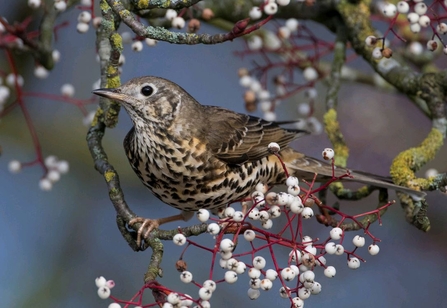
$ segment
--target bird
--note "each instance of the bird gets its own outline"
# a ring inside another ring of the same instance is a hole
[[[303,130],[283,128],[280,122],[267,121],[257,117],[236,112],[217,106],[202,105],[186,91],[174,82],[160,77],[145,76],[135,78],[116,88],[103,88],[92,91],[95,94],[120,103],[130,116],[133,126],[126,136],[123,143],[126,155],[132,168],[145,186],[161,201],[181,211],[178,215],[156,219],[150,219],[139,217],[130,220],[129,225],[139,222],[138,243],[143,233],[146,239],[151,230],[167,222],[178,220],[188,220],[194,212],[200,209],[218,209],[250,195],[260,182],[271,186],[285,183],[286,173],[278,157],[283,161],[289,174],[303,180],[311,180],[315,177],[319,182],[349,174],[345,179],[402,192],[418,198],[425,197],[424,192],[393,184],[389,178],[332,166],[325,162],[305,155],[289,147],[292,141],[306,134]],[[268,147],[273,141],[281,147],[278,153],[272,153]]]

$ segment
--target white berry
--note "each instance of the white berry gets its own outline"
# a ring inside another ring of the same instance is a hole
[[[199,221],[203,223],[209,220],[210,214],[208,210],[204,209],[199,209],[199,211],[197,211],[196,215]]]
[[[276,0],[276,3],[280,6],[287,6],[290,2],[290,0]]]
[[[292,250],[289,254],[289,258],[291,262],[297,263],[301,262],[301,260],[302,254],[300,250]]]
[[[249,16],[252,20],[256,20],[261,18],[262,16],[262,12],[260,8],[258,7],[252,7],[249,12]]]
[[[180,29],[184,28],[186,23],[184,19],[185,18],[179,17],[175,17],[174,19],[173,17],[172,23],[172,27],[179,29]]]
[[[20,172],[22,166],[20,162],[16,160],[9,161],[8,168],[11,173],[16,173]]]
[[[321,284],[315,281],[314,281],[313,285],[311,289],[311,293],[314,295],[316,295],[320,293],[322,289]]]
[[[378,254],[380,250],[379,246],[375,244],[371,244],[368,248],[369,253],[372,255],[376,255]]]
[[[298,295],[300,299],[304,300],[309,298],[311,294],[311,291],[305,288],[300,288],[298,291]]]
[[[250,210],[248,217],[253,220],[258,220],[260,219],[259,210],[256,208],[254,208]]]
[[[109,288],[104,286],[101,286],[103,287],[98,288],[98,296],[102,299],[106,299],[110,296],[111,292]]]
[[[95,283],[98,288],[105,286],[106,286],[106,281],[107,283],[106,279],[102,276],[101,276],[99,278],[98,276],[95,280]]]
[[[211,234],[211,235],[215,235],[219,234],[220,230],[220,226],[216,223],[212,223],[210,224],[209,224],[207,228],[207,232]]]
[[[73,85],[69,84],[64,84],[63,86],[62,84],[61,91],[62,95],[66,97],[73,97],[75,93],[75,89]]]
[[[69,164],[68,162],[64,160],[60,160],[59,162],[58,160],[55,166],[58,171],[62,174],[66,174],[69,170]]]
[[[175,292],[171,292],[166,298],[166,299],[170,304],[175,305],[179,303],[180,303],[180,298],[179,294]]]
[[[63,0],[55,0],[54,6],[57,11],[62,12],[66,10],[67,6],[66,2]]]
[[[351,258],[347,261],[348,267],[352,269],[355,269],[359,268],[361,264],[360,265],[360,260],[358,259],[359,258],[353,257]]]
[[[312,244],[312,238],[309,236],[303,236],[302,238],[302,242],[304,246],[311,246]]]
[[[394,17],[396,15],[397,9],[395,5],[390,3],[386,3],[388,4],[385,4],[382,10],[385,16],[390,17]]]
[[[256,233],[252,230],[248,229],[244,232],[244,236],[245,240],[249,241],[253,241],[256,237]]]
[[[47,179],[49,179],[52,183],[56,182],[60,180],[60,172],[57,170],[50,170],[47,174]]]
[[[165,18],[172,21],[176,16],[177,18],[177,13],[176,11],[172,9],[169,9],[166,11]]]
[[[272,281],[276,280],[276,279],[278,276],[278,274],[276,270],[272,269],[267,269],[266,272],[265,277],[270,280]]]
[[[273,224],[273,221],[271,219],[267,219],[269,220],[264,221],[263,220],[261,224],[263,228],[267,230],[272,228]]]
[[[41,5],[41,0],[28,0],[28,6],[33,9],[36,9],[40,7]]]
[[[89,24],[81,22],[78,22],[77,25],[77,31],[80,33],[86,33],[89,29]]]
[[[290,289],[287,287],[281,287],[279,291],[281,297],[284,298],[288,298],[290,295]]]
[[[284,26],[285,27],[280,27],[278,30],[278,37],[283,39],[287,39],[289,38],[291,34],[291,30],[288,27]]]
[[[261,289],[262,289],[266,291],[270,290],[272,288],[273,284],[271,280],[269,279],[265,279],[261,280]]]
[[[206,301],[210,299],[212,295],[212,291],[206,288],[202,287],[201,289],[200,287],[198,294],[199,292],[199,297],[204,301]],[[203,306],[203,301],[202,303],[202,308]]]
[[[277,3],[271,2],[264,6],[264,10],[265,14],[270,15],[272,15],[276,13],[278,9]]]
[[[427,15],[424,15],[420,16],[420,17],[418,22],[421,27],[427,27],[429,26],[431,21],[429,17]]]
[[[260,291],[257,289],[249,288],[247,292],[248,297],[252,300],[253,300],[257,299],[260,295]]]
[[[318,74],[317,70],[313,67],[310,66],[305,69],[304,68],[303,75],[304,79],[308,81],[314,81],[318,78]]]
[[[408,21],[412,24],[417,23],[419,19],[419,15],[416,13],[412,12],[407,15],[407,17]]]
[[[421,30],[421,25],[418,23],[414,23],[410,25],[410,30],[414,33],[419,33]]]
[[[140,41],[136,41],[132,43],[131,47],[133,51],[138,52],[142,51],[143,47],[143,43]]]
[[[335,255],[342,255],[344,252],[344,248],[341,244],[337,244],[336,247]]]
[[[41,65],[37,65],[34,70],[34,74],[37,78],[42,79],[44,79],[48,77],[49,73],[49,71],[42,66]]]
[[[235,246],[234,242],[231,240],[227,238],[226,238],[222,240],[220,244],[220,249],[225,252],[232,252],[234,250]]]
[[[227,271],[224,276],[225,281],[230,284],[235,283],[237,281],[238,277],[237,273],[234,271],[230,271],[232,270],[228,271]]]
[[[253,279],[259,278],[261,274],[260,270],[253,267],[254,268],[250,268],[248,272],[248,276]]]
[[[333,242],[328,242],[325,246],[325,251],[329,254],[335,254],[335,253],[337,249],[336,244]]]
[[[436,31],[440,34],[446,34],[447,32],[447,24],[445,23],[439,23],[436,28]]]
[[[372,56],[373,58],[378,60],[382,58],[383,57],[381,48],[379,47],[375,47],[377,48],[374,48],[372,52]]]
[[[365,244],[365,238],[361,236],[357,235],[353,238],[353,244],[357,247],[363,247]]]
[[[271,218],[278,218],[281,214],[281,210],[279,206],[274,205],[274,206],[271,207],[268,212],[269,213]]]
[[[297,30],[299,25],[299,24],[298,20],[294,18],[291,18],[286,20],[285,25],[289,30],[293,32]]]
[[[255,256],[253,260],[253,264],[254,268],[261,270],[262,269],[266,266],[266,262],[265,258],[264,258],[260,256]]]
[[[208,289],[213,292],[215,291],[217,286],[216,283],[212,280],[207,280],[203,283],[203,287],[207,289]]]
[[[294,199],[290,205],[290,211],[296,214],[299,214],[303,212],[304,208],[304,206],[302,202],[301,198],[298,197]]]
[[[408,13],[409,9],[409,4],[405,1],[399,1],[397,4],[397,11],[402,14],[404,14]]]
[[[192,281],[193,277],[192,273],[188,271],[184,271],[180,274],[180,278],[182,282],[186,283],[190,283]]]
[[[312,208],[308,207],[305,207],[301,213],[301,216],[305,219],[309,219],[314,216],[314,212],[313,212]]]
[[[235,209],[232,207],[227,207],[224,212],[224,216],[228,218],[232,218],[235,212]]]
[[[289,267],[285,267],[281,272],[281,276],[284,280],[289,281],[291,281],[296,277],[297,273]]]
[[[298,308],[300,308],[304,307],[304,302],[300,297],[296,297],[292,299],[293,307]]]
[[[343,233],[343,230],[341,228],[337,227],[333,228],[330,232],[330,237],[334,240],[339,240],[341,237]]]
[[[242,87],[249,87],[251,85],[252,79],[249,75],[245,75],[240,78],[239,83]],[[262,46],[262,42],[261,40],[261,44]]]
[[[81,12],[78,16],[78,22],[87,23],[89,23],[91,21],[92,17],[91,13],[87,11],[85,11]]]
[[[333,159],[333,158],[335,154],[333,149],[329,148],[325,148],[322,153],[322,156],[324,160],[329,160]]]
[[[11,87],[15,87],[17,81],[17,85],[20,87],[23,87],[24,83],[24,80],[22,76],[17,74],[16,76],[14,73],[11,73],[7,75],[6,80],[5,80],[7,85]]]
[[[251,288],[255,289],[259,289],[261,286],[261,279],[257,278],[253,278],[255,279],[250,279],[249,284]]]
[[[419,15],[424,15],[427,11],[428,10],[427,5],[423,2],[419,2],[421,3],[417,3],[414,7],[414,12],[418,14]]]
[[[293,176],[289,176],[286,181],[286,185],[288,186],[292,186],[300,184],[299,183],[299,182],[298,178]]]
[[[257,50],[261,49],[263,45],[263,41],[262,41],[261,37],[255,35],[251,37],[247,40],[248,49],[249,48],[251,50]]]
[[[39,182],[39,186],[41,190],[46,191],[48,191],[52,189],[52,183],[49,179],[45,178],[42,178]]]
[[[246,266],[244,262],[240,261],[239,261],[235,270],[236,273],[239,274],[243,274],[246,270]]]
[[[368,36],[365,40],[365,44],[370,47],[372,47],[376,45],[378,40],[375,36]]]
[[[328,266],[324,271],[324,275],[329,278],[333,278],[335,276],[336,272],[336,271],[335,267],[331,266]]]
[[[180,246],[184,245],[187,241],[186,242],[186,238],[183,234],[179,233],[177,234],[173,237],[173,241],[176,245]]]
[[[158,42],[157,40],[149,38],[146,38],[145,41],[146,44],[151,47],[156,46]]]

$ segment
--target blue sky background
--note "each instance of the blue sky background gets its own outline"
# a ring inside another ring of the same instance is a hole
[[[70,162],[70,172],[55,184],[51,192],[43,192],[37,186],[43,170],[39,167],[27,168],[17,175],[11,175],[6,168],[11,159],[29,161],[35,159],[32,143],[22,115],[18,108],[0,121],[0,141],[3,151],[0,161],[0,287],[1,307],[107,307],[109,302],[97,298],[94,280],[99,274],[116,281],[117,286],[111,292],[122,299],[130,298],[141,286],[150,255],[150,251],[135,253],[129,248],[116,228],[114,211],[108,197],[104,180],[94,169],[85,141],[87,128],[82,125],[82,115],[74,106],[40,99],[27,99],[27,105],[32,115],[45,155],[55,155]],[[399,204],[392,206],[384,217],[382,226],[375,224],[370,230],[382,240],[380,254],[372,258],[364,248],[359,254],[368,260],[356,271],[347,269],[345,257],[328,256],[328,262],[337,267],[337,276],[330,280],[317,270],[317,279],[324,291],[306,301],[306,307],[447,307],[447,284],[446,243],[447,196],[435,191],[428,196],[431,232],[423,233],[406,222]],[[394,156],[401,151],[420,142],[430,129],[430,123],[402,96],[379,92],[369,87],[347,84],[341,88],[338,109],[344,134],[351,149],[349,167],[385,175]],[[240,39],[226,44],[214,46],[180,46],[163,43],[154,48],[146,48],[140,53],[134,53],[126,46],[122,80],[144,75],[156,75],[176,81],[202,104],[218,105],[243,112],[242,89],[238,84],[237,69],[250,64],[234,56],[233,51],[243,48]],[[72,26],[61,31],[56,47],[63,57],[47,80],[38,80],[32,74],[32,65],[27,65],[21,70],[25,78],[25,90],[59,94],[60,85],[67,82],[75,84],[77,98],[90,98],[93,83],[99,78],[99,67],[95,60],[94,31],[81,35],[76,32],[74,21],[79,11],[74,11],[63,16],[60,21],[71,20]],[[126,113],[122,111],[118,128],[106,132],[104,144],[111,162],[118,170],[127,201],[137,214],[147,217],[160,217],[176,213],[173,209],[154,199],[130,169],[122,147],[122,141],[131,124]],[[261,293],[261,298],[253,302],[247,298],[248,278],[244,276],[234,285],[220,285],[212,300],[213,307],[269,306],[288,307],[287,302],[278,296],[279,283],[275,282],[272,291]],[[198,290],[180,283],[174,264],[183,249],[166,242],[163,264],[164,276],[159,282],[195,296]],[[190,250],[185,257],[197,281],[202,282],[208,278],[209,256],[198,250]],[[293,147],[318,158],[322,149],[330,145],[325,135],[301,138]],[[280,120],[289,120],[294,117],[297,98],[283,103],[278,111]],[[312,221],[305,221],[305,227],[311,237],[325,238],[330,230]],[[365,202],[345,204],[347,211],[359,212],[374,208],[374,197]],[[445,171],[445,146],[431,166]],[[14,12],[2,2],[0,12],[11,21]],[[201,240],[211,246],[211,238],[205,234]],[[0,59],[1,69],[7,69],[7,64]],[[216,31],[205,27],[202,31]],[[321,108],[316,114],[321,118]],[[175,228],[174,223],[165,227]],[[30,58],[25,64],[33,64]]]

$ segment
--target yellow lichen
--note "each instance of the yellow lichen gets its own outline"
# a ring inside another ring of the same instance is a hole
[[[139,9],[143,9],[147,8],[147,7],[149,3],[149,1],[147,0],[139,0],[138,3],[138,7]]]
[[[337,113],[335,109],[331,108],[325,114],[323,118],[324,123],[326,132],[334,148],[335,155],[334,159],[337,166],[346,167],[349,154],[349,150],[344,141],[343,136],[341,132],[339,123],[337,119]]]
[[[122,43],[122,39],[121,35],[117,33],[113,33],[112,35],[111,33],[110,39],[112,46],[116,47],[114,48],[122,49],[123,47]]]
[[[394,159],[390,169],[390,173],[395,183],[399,185],[406,186],[416,189],[420,189],[429,185],[430,181],[426,179],[416,179],[415,172],[428,162],[434,158],[439,149],[443,144],[443,135],[438,129],[433,128],[423,142],[417,147],[411,148],[402,152]]]
[[[110,8],[110,7],[106,1],[104,0],[102,1],[100,1],[100,8],[102,12],[107,12]]]
[[[110,171],[106,171],[104,174],[104,178],[105,178],[107,182],[110,182],[115,176],[116,175],[115,172]]]
[[[100,117],[102,116],[104,111],[103,110],[102,108],[98,107],[95,113],[94,117],[92,121],[91,126],[96,126]]]

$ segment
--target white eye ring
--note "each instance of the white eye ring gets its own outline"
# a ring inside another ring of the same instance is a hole
[[[157,88],[154,85],[150,84],[146,84],[142,85],[140,92],[144,97],[149,97],[156,93],[157,92]]]

